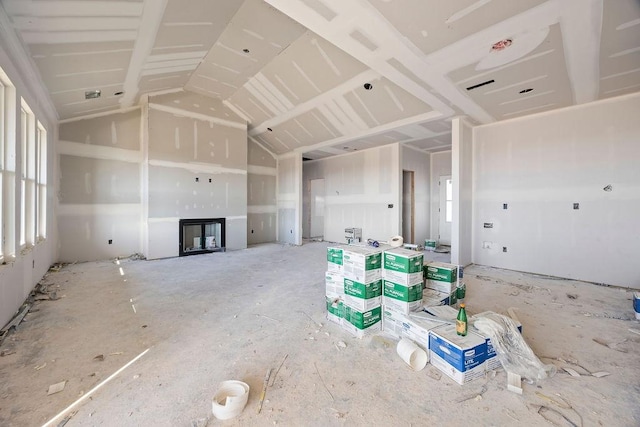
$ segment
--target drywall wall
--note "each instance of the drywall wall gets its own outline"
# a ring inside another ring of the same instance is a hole
[[[177,92],[148,98],[148,150],[146,162],[148,166],[147,201],[148,216],[147,223],[148,247],[146,257],[150,259],[179,256],[178,233],[180,219],[213,218],[226,218],[226,248],[229,250],[247,248],[247,138],[246,123],[217,100],[188,92]]]
[[[464,266],[470,264],[472,260],[472,220],[473,206],[472,202],[473,194],[473,138],[472,127],[461,118],[454,118],[452,122],[452,161],[453,217],[451,228],[451,263]]]
[[[275,242],[277,238],[277,214],[276,195],[277,161],[274,156],[254,141],[248,140],[248,147],[247,203],[247,244],[253,244],[269,242]]]
[[[439,179],[443,176],[451,176],[451,151],[435,152],[431,154],[430,206],[431,217],[430,239],[439,240],[440,216],[440,190]]]
[[[424,244],[425,239],[429,238],[430,232],[430,154],[404,146],[402,148],[402,167],[401,173],[405,170],[414,172],[414,243],[420,244]],[[408,189],[403,189],[403,193],[407,193]],[[403,202],[403,211],[405,206]]]
[[[304,182],[314,179],[325,179],[325,215],[324,240],[334,242],[345,242],[345,228],[352,227],[362,228],[363,239],[371,238],[384,241],[401,233],[401,180],[402,172],[400,156],[400,147],[398,143],[324,159],[303,162],[303,176]]]
[[[0,226],[4,227],[4,238],[0,243],[3,247],[4,258],[0,266],[0,329],[11,320],[34,287],[57,259],[58,236],[55,212],[55,195],[54,186],[57,170],[55,159],[55,144],[57,132],[57,120],[54,112],[46,107],[45,94],[40,94],[31,75],[22,68],[25,63],[18,60],[19,53],[8,47],[4,32],[11,28],[0,28],[0,69],[13,87],[4,87],[4,108],[0,109],[2,116],[2,125],[0,129],[4,138],[0,148],[5,150],[1,185]],[[19,246],[21,219],[20,209],[21,201],[21,181],[15,178],[22,176],[20,142],[21,138],[20,113],[21,98],[26,101],[36,118],[47,131],[47,144],[46,163],[47,167],[46,206],[46,235],[44,239],[38,239],[33,245]]]
[[[282,156],[278,159],[277,172],[277,191],[278,226],[277,230],[278,242],[299,245],[302,243],[302,156],[296,152],[288,155]]]
[[[640,93],[474,128],[474,189],[473,258],[475,263],[510,269],[621,286],[640,288],[640,269],[631,261],[640,251],[640,239],[638,235],[638,219],[640,215],[640,145],[637,140],[640,133]],[[483,228],[483,223],[492,223],[494,228]],[[574,203],[579,203],[579,210],[574,210]]]
[[[141,252],[141,240],[140,227],[142,216],[141,187],[141,174],[142,154],[140,141],[141,111],[137,108],[129,111],[61,123],[59,129],[58,151],[60,168],[58,222],[60,234],[60,260],[66,262],[107,259]]]

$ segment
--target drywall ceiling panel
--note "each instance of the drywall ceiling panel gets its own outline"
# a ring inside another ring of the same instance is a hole
[[[189,91],[180,91],[161,95],[151,96],[148,101],[153,104],[159,104],[170,107],[224,120],[225,121],[237,123],[239,125],[245,125],[246,121],[227,108],[220,100]]]
[[[227,99],[284,49],[304,32],[304,28],[288,17],[260,0],[247,0],[233,17],[210,50],[186,87],[195,90],[196,86],[217,94],[222,99]]]
[[[361,115],[362,119],[368,118],[369,120],[374,119],[376,123],[384,124],[410,117],[426,113],[433,110],[428,105],[395,84],[383,77],[369,82],[374,87],[370,90],[366,90],[363,86],[357,88],[352,92],[358,96],[358,99],[352,94],[345,97],[349,102],[350,106],[357,111],[363,111],[366,107],[366,114]]]
[[[545,2],[547,0],[459,0],[454,2],[446,1],[402,0],[368,0],[403,36],[408,39],[424,53],[428,54],[502,21],[516,14],[520,13]]]
[[[284,52],[265,67],[263,73],[268,80],[287,96],[290,101],[297,104],[310,100],[320,94],[337,86],[368,69],[365,65],[343,51],[312,32],[308,31],[297,40],[290,45]]]
[[[562,38],[559,23],[551,26],[547,37],[537,48],[523,58],[490,70],[477,71],[475,63],[449,74],[449,78],[457,84],[458,88],[495,118],[504,119],[566,106],[573,104],[573,96],[571,90],[571,83],[567,73]],[[492,80],[495,82],[471,89],[466,89]]]
[[[430,122],[420,123],[419,126],[423,127],[429,131],[434,133],[451,132],[451,124],[450,120],[443,119],[445,120],[437,120]]]
[[[213,2],[209,0],[189,0],[188,8],[182,0],[169,0],[166,6],[164,15],[160,26],[158,30],[154,46],[155,50],[165,47],[182,46],[193,46],[192,50],[196,51],[203,50],[208,51],[226,27],[228,22],[242,4],[242,0],[226,0],[222,2]],[[156,54],[161,52],[153,52]]]
[[[248,118],[250,123],[253,125],[260,123],[272,118],[275,115],[265,107],[243,87],[234,95],[235,101],[229,101],[231,105]]]
[[[303,157],[311,160],[315,160],[330,157],[336,154],[334,153],[329,153],[325,151],[319,150],[315,150],[313,151],[304,153]]]
[[[119,96],[109,95],[104,95],[97,99],[84,100],[65,104],[58,107],[56,107],[59,115],[64,118],[80,117],[89,114],[104,112],[111,110],[117,110],[119,107]]]
[[[601,98],[622,95],[640,90],[640,3],[636,0],[619,0],[615,2],[604,2],[601,45],[600,50],[600,89],[599,94]]]
[[[406,144],[422,150],[428,151],[432,151],[435,149],[451,149],[451,133],[448,134],[440,135],[436,137],[428,138],[410,142]]]
[[[185,71],[183,72],[177,72],[169,74],[156,75],[142,76],[138,83],[138,87],[141,93],[146,93],[162,91],[184,86],[190,77],[191,73]]]

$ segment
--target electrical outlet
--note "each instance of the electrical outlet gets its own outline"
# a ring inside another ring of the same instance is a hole
[[[251,234],[255,233],[254,232],[253,228],[251,231]]]
[[[506,253],[507,251],[507,247],[502,247],[502,251]]]
[[[113,241],[111,240],[113,239],[109,239],[108,242],[109,245],[111,245]]]
[[[508,205],[509,204],[505,203],[503,205],[503,210],[507,210],[508,209]]]
[[[579,203],[573,203],[573,209],[575,210],[579,210]]]
[[[195,180],[195,182],[199,182],[199,177],[196,177]]]
[[[212,183],[212,179],[210,177],[209,179],[209,183]]]
[[[488,229],[493,228],[493,223],[491,223],[485,222],[484,224],[484,228]]]
[[[392,204],[388,204],[388,208],[391,209],[392,209],[394,205]]]

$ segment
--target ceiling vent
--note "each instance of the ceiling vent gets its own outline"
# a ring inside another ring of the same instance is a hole
[[[85,99],[96,99],[100,97],[101,95],[101,90],[93,90],[91,91],[85,91]]]
[[[494,83],[496,81],[493,79],[480,83],[476,84],[466,88],[467,91],[472,90],[486,85]]]

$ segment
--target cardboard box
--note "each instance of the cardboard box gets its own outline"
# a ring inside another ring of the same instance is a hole
[[[444,305],[438,306],[425,306],[423,311],[431,315],[442,319],[454,321],[457,320],[458,310],[450,306]]]
[[[344,305],[342,299],[338,297],[333,297],[327,296],[326,298],[327,316],[327,320],[337,324],[342,325],[342,321],[344,316]]]
[[[381,330],[381,307],[377,307],[367,311],[360,311],[348,306],[344,306],[344,317],[342,323],[343,328],[358,338],[377,333]]]
[[[344,246],[331,246],[327,248],[327,270],[334,273],[343,273],[343,258]]]
[[[383,280],[383,294],[382,304],[401,313],[407,314],[411,311],[419,310],[422,305],[422,282],[407,286],[389,281]]]
[[[363,283],[366,283],[381,279],[381,271],[382,249],[372,247],[348,246],[344,249],[343,256],[344,277]]]
[[[344,296],[344,277],[342,274],[329,271],[325,272],[325,283],[326,291],[325,295],[330,296]]]
[[[445,293],[450,294],[456,290],[457,286],[457,282],[450,282],[434,280],[430,279],[425,279],[425,289],[432,289],[441,292]]]
[[[384,333],[394,338],[399,339],[404,337],[413,341],[428,353],[429,347],[429,331],[434,328],[442,326],[442,322],[435,321],[417,318],[396,311],[388,307],[383,306],[382,319],[382,329]]]
[[[422,302],[423,306],[427,307],[428,306],[436,306],[443,305],[448,306],[450,303],[450,294],[440,292],[430,289],[423,289],[423,293]]]
[[[447,324],[431,330],[429,346],[430,350],[430,357],[432,365],[461,385],[478,378],[484,377],[486,369],[486,342],[485,338],[473,332],[468,332],[467,336],[460,336],[456,334],[455,325]]]
[[[501,367],[501,362],[498,360],[496,352],[491,339],[474,327],[474,322],[477,318],[487,314],[495,314],[490,311],[486,311],[470,317],[468,321],[468,329],[473,328],[473,332],[485,337],[487,347],[486,360],[486,370],[489,371],[497,369]],[[521,334],[522,332],[522,324],[514,320],[518,329]]]
[[[435,251],[435,250],[437,246],[437,241],[432,239],[425,239],[425,245],[424,243],[425,250],[430,251]]]
[[[458,269],[456,265],[446,263],[438,262],[429,262],[424,264],[424,269],[425,279],[433,280],[452,283],[457,281]]]
[[[423,282],[423,272],[411,273],[403,273],[391,270],[383,269],[382,272],[382,278],[389,281],[405,285],[405,286],[419,282]]]
[[[381,305],[382,285],[382,279],[367,283],[363,283],[345,278],[344,281],[345,304],[360,311],[366,311]]]
[[[421,273],[423,264],[423,254],[415,251],[399,248],[394,248],[396,249],[386,250],[383,254],[383,268],[386,270],[394,271],[407,274],[416,273]]]

